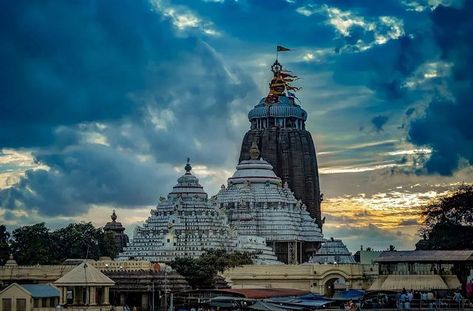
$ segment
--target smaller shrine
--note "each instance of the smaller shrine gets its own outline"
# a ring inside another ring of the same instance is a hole
[[[110,287],[114,286],[115,282],[94,267],[92,263],[83,260],[83,262],[53,283],[59,290],[59,305],[66,305],[68,309],[78,309],[87,307],[87,309],[92,311],[96,310],[98,311],[110,306],[109,299],[109,291]]]
[[[117,216],[115,212],[115,210],[113,210],[111,217],[112,222],[107,222],[107,223],[103,228],[104,232],[113,234],[113,235],[115,242],[116,247],[118,252],[122,252],[124,248],[128,244],[129,240],[128,236],[124,233],[125,229],[121,223],[116,221],[117,220]]]
[[[335,264],[350,264],[355,263],[355,260],[351,253],[340,239],[334,239],[333,237],[324,242],[322,246],[315,255],[310,258],[309,263]]]

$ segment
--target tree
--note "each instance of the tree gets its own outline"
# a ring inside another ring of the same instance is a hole
[[[118,253],[118,250],[113,232],[103,232],[103,230],[101,230],[102,232],[101,239],[99,243],[100,249],[100,256],[105,256],[109,257],[113,259],[117,257]]]
[[[229,253],[221,249],[213,249],[209,250],[198,258],[187,257],[180,257],[171,262],[170,266],[180,274],[185,277],[189,285],[193,288],[207,288],[205,289],[215,288],[218,272],[222,273],[227,269],[247,264],[252,264],[253,262],[254,254],[246,252],[233,252]]]
[[[9,243],[10,235],[6,229],[5,225],[0,225],[0,265],[4,265],[9,258],[10,252],[10,248]]]
[[[421,213],[423,220],[421,232],[424,237],[422,241],[417,244],[417,249],[445,249],[449,250],[462,249],[473,249],[473,185],[461,185],[452,193],[445,195],[422,207]]]
[[[105,234],[101,228],[96,228],[90,223],[70,223],[67,227],[56,230],[52,233],[55,243],[55,256],[56,260],[61,262],[69,258],[99,259],[100,256],[106,256],[114,258],[116,255],[116,248],[114,238],[109,234]]]
[[[43,223],[21,227],[13,231],[11,242],[11,249],[14,256],[18,263],[23,265],[46,264],[56,264],[61,263],[67,259],[93,259],[97,260],[101,256],[116,257],[117,251],[113,234],[107,234],[100,228],[96,228],[90,223],[72,223],[65,227],[51,232]],[[2,248],[2,228],[0,225],[0,255]],[[7,249],[6,256],[7,260],[9,251]]]
[[[53,246],[54,244],[49,230],[43,222],[35,225],[19,227],[12,232],[11,249],[14,257],[19,265],[27,265],[44,264],[57,263],[54,257]]]

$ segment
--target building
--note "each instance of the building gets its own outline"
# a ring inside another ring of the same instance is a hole
[[[237,165],[235,173],[228,180],[227,187],[223,186],[215,198],[215,203],[222,213],[227,214],[229,224],[235,227],[240,236],[257,236],[265,239],[267,245],[271,247],[280,261],[291,264],[306,262],[319,247],[320,243],[324,241],[321,230],[307,211],[305,205],[296,199],[293,192],[289,188],[287,182],[283,184],[282,180],[275,174],[271,165],[260,156],[259,149],[254,141],[250,150],[250,159],[243,160]]]
[[[121,222],[117,222],[117,216],[115,212],[115,210],[113,210],[113,212],[111,216],[112,221],[107,223],[103,228],[104,232],[106,233],[110,233],[114,236],[115,244],[117,249],[117,253],[122,252],[124,248],[128,244],[129,240],[128,236],[124,233],[125,229],[122,225]]]
[[[350,289],[360,289],[364,290],[368,289],[377,278],[378,273],[378,269],[377,265],[346,264],[304,264],[302,265],[284,265],[280,266],[272,265],[247,265],[230,269],[224,272],[227,282],[231,285],[232,289],[270,289],[287,288],[312,292],[317,293],[331,297],[336,291]]]
[[[54,311],[59,302],[59,290],[50,284],[24,284],[12,283],[0,292],[0,311]]]
[[[466,285],[468,276],[473,272],[473,250],[456,250],[452,251],[446,250],[418,250],[416,251],[390,251],[382,252],[376,260],[379,266],[379,279],[369,288],[372,290],[400,290],[404,288],[418,290],[455,290]]]
[[[165,293],[169,295],[172,293],[190,289],[184,277],[174,271],[170,271],[165,264],[152,263],[148,261],[128,260],[115,261],[108,259],[102,259],[98,261],[87,260],[89,267],[93,266],[99,270],[113,281],[116,284],[109,289],[109,300],[111,305],[116,306],[123,306],[126,302],[130,307],[135,306],[141,311],[151,310],[154,302],[154,306],[165,305]],[[35,265],[33,266],[0,266],[0,285],[3,289],[14,283],[19,283],[22,287],[24,283],[33,283],[42,285],[54,282],[74,269],[78,265]],[[69,297],[72,297],[73,291],[70,287],[69,292]],[[59,302],[59,290],[57,297]]]
[[[148,260],[152,262],[170,262],[177,257],[188,256],[196,258],[203,254],[208,249],[224,249],[228,251],[238,250],[243,251],[251,251],[257,248],[261,253],[256,261],[262,263],[277,263],[276,257],[266,245],[264,239],[241,237],[236,230],[227,224],[227,215],[217,209],[209,202],[207,193],[203,189],[198,180],[191,172],[192,168],[188,161],[185,167],[185,174],[179,178],[171,193],[158,204],[157,208],[151,211],[151,215],[146,221],[144,225],[136,228],[133,239],[120,255],[118,259],[135,259]]]
[[[80,309],[87,305],[87,310],[93,311],[95,310],[99,311],[104,307],[109,307],[110,305],[109,299],[110,295],[109,290],[116,283],[102,273],[91,264],[85,261],[54,282],[54,284],[59,290],[59,301],[60,305],[66,305],[68,309]]]
[[[293,76],[282,69],[281,65],[277,60],[272,66],[274,77],[270,84],[270,94],[264,98],[249,112],[248,117],[251,124],[250,130],[245,134],[241,148],[239,163],[250,158],[250,149],[253,142],[257,142],[262,157],[272,165],[276,174],[293,189],[296,199],[302,200],[310,214],[321,227],[322,223],[320,206],[322,199],[320,191],[317,160],[314,144],[310,132],[305,129],[305,122],[307,118],[307,112],[295,102],[295,97],[290,91],[296,89],[287,83]]]
[[[355,260],[351,253],[343,243],[342,240],[337,240],[332,237],[332,238],[324,242],[322,246],[312,258],[310,258],[309,262],[314,263],[320,263],[325,264],[323,263],[340,264],[346,264],[355,263]]]

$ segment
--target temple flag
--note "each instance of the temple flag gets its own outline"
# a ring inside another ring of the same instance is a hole
[[[279,45],[277,47],[277,52],[288,51],[290,51],[290,49]]]

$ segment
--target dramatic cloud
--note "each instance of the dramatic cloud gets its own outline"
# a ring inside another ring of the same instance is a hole
[[[0,61],[7,70],[0,73],[2,97],[0,107],[0,147],[31,147],[35,161],[43,166],[42,170],[27,170],[16,185],[12,185],[10,176],[6,182],[13,187],[0,191],[0,206],[7,209],[34,210],[43,215],[78,215],[87,211],[91,205],[109,204],[128,207],[156,204],[158,196],[167,193],[179,173],[172,168],[182,164],[188,156],[197,162],[221,165],[227,161],[229,150],[236,154],[237,147],[233,140],[247,123],[245,116],[248,106],[242,102],[256,89],[248,74],[233,66],[227,66],[212,48],[201,39],[209,31],[193,32],[202,22],[181,9],[166,7],[145,1],[126,1],[119,3],[92,1],[76,3],[8,4],[2,12],[2,45]]]
[[[453,98],[448,98],[440,96],[431,102],[425,112],[424,117],[412,121],[409,133],[409,137],[412,142],[419,145],[426,145],[432,148],[433,152],[431,157],[426,163],[427,172],[450,175],[459,167],[461,158],[465,159],[470,166],[473,162],[473,130],[471,126],[471,117],[473,113],[473,106],[472,102],[473,94],[473,73],[471,69],[473,65],[473,21],[471,17],[473,13],[473,3],[466,0],[462,8],[453,8],[440,6],[433,12],[434,32],[435,38],[442,51],[441,57],[443,61],[453,64],[452,73],[447,82],[449,90]]]
[[[17,186],[0,191],[0,206],[9,209],[37,210],[39,213],[51,216],[62,215],[69,216],[78,215],[86,212],[90,204],[113,204],[130,208],[143,205],[150,205],[158,201],[159,195],[158,188],[170,188],[175,178],[176,173],[172,167],[156,165],[153,161],[141,161],[132,155],[119,152],[106,146],[84,145],[69,148],[64,152],[52,154],[37,154],[38,161],[48,164],[49,169],[29,170]]]

